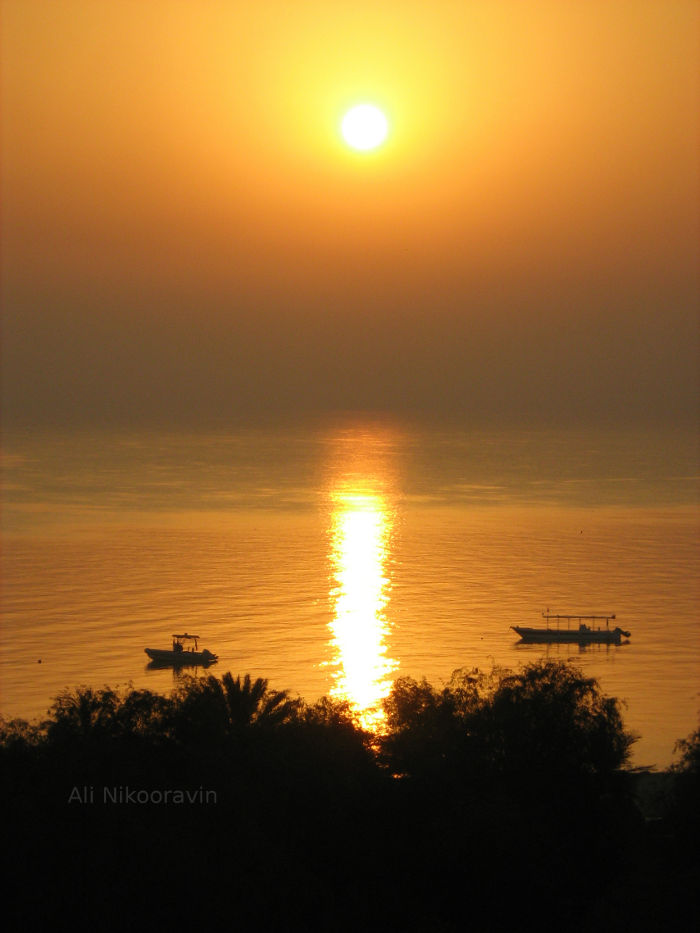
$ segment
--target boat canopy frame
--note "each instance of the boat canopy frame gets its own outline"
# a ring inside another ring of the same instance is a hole
[[[573,614],[552,614],[547,611],[542,613],[542,617],[546,620],[548,629],[551,620],[557,621],[557,628],[558,630],[560,620],[567,620],[567,628],[570,628],[572,620],[578,621],[580,629],[582,621],[600,621],[604,620],[606,624],[606,629],[609,629],[609,623],[616,620],[616,614],[593,615]]]
[[[194,650],[198,652],[198,641],[201,637],[198,635],[193,635],[186,633],[178,635],[179,634],[173,634],[172,637],[178,644],[182,644],[182,640],[187,639],[194,640],[195,644]]]

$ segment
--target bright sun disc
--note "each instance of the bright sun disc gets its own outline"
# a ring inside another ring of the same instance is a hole
[[[342,136],[349,146],[357,150],[364,151],[376,148],[386,139],[388,132],[388,123],[386,117],[379,108],[371,104],[359,104],[350,109],[345,115],[342,121],[341,128]]]

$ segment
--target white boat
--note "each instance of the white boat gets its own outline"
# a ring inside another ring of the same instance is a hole
[[[218,656],[206,649],[199,651],[198,641],[201,636],[185,634],[172,634],[173,641],[171,649],[163,649],[145,648],[144,650],[154,665],[171,666],[200,665],[205,666],[214,663],[218,660]],[[185,642],[194,641],[194,647],[187,646]]]
[[[620,644],[623,638],[628,639],[631,633],[622,629],[618,626],[610,629],[610,621],[617,619],[614,614],[606,616],[560,615],[551,615],[547,613],[542,613],[547,623],[546,628],[535,628],[520,626],[510,626],[520,636],[523,642],[532,643],[575,643],[582,644],[597,643]],[[605,621],[605,628],[595,625],[600,621]],[[560,624],[563,620],[567,622],[566,628],[562,628]],[[550,621],[556,621],[556,627],[550,627]],[[574,628],[572,622],[578,623]]]

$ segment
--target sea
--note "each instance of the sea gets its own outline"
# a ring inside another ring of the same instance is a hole
[[[691,430],[654,428],[488,429],[358,415],[235,427],[206,432],[174,430],[7,431],[3,439],[0,713],[6,718],[43,719],[57,694],[80,685],[147,688],[167,694],[191,675],[250,674],[311,703],[325,695],[347,700],[365,728],[383,729],[382,702],[397,677],[427,678],[435,687],[445,685],[456,670],[518,669],[543,658],[571,662],[621,702],[626,727],[636,735],[631,764],[665,769],[676,759],[675,743],[697,729],[700,704],[700,524],[697,435]],[[544,625],[542,614],[611,616],[631,636],[618,645],[523,644],[511,627]],[[170,647],[173,634],[194,634],[219,657],[218,664],[186,671],[152,667],[143,649]]]

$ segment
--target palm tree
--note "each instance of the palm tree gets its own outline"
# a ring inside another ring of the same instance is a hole
[[[210,682],[214,681],[221,692],[225,703],[226,717],[229,730],[252,725],[264,728],[273,728],[286,723],[294,718],[299,708],[299,702],[290,698],[287,691],[269,691],[267,679],[259,678],[252,682],[250,675],[246,674],[243,680],[239,676],[234,679],[231,673],[227,672],[222,677],[220,682],[210,676]]]
[[[300,707],[299,701],[291,699],[287,691],[270,691],[267,679],[258,678],[253,681],[248,673],[243,679],[228,672],[219,679],[213,675],[199,679],[190,679],[181,690],[175,707],[176,729],[181,738],[197,738],[209,740],[232,738],[252,729],[262,729],[269,730],[294,720]]]

